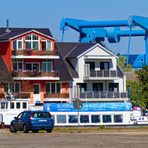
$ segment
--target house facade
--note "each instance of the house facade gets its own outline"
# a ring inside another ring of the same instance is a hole
[[[12,93],[15,98],[29,98],[29,104],[42,103],[45,101],[58,102],[65,102],[69,101],[69,95],[70,91],[69,87],[71,78],[65,79],[64,74],[66,74],[67,70],[64,66],[63,60],[61,60],[57,49],[55,44],[55,40],[52,35],[49,29],[43,28],[0,28],[0,54],[5,63],[8,70],[11,74],[13,81],[11,85],[7,83],[3,83],[3,90],[7,93]],[[63,73],[61,75],[61,71],[60,67],[65,68],[65,72]]]
[[[3,73],[9,80],[0,83],[0,90],[6,95],[10,93],[13,94],[14,98],[29,98],[29,104],[32,104],[48,102],[60,103],[64,102],[72,102],[74,98],[78,98],[84,102],[104,102],[108,101],[117,102],[124,102],[129,101],[126,89],[126,78],[124,74],[117,64],[117,57],[114,53],[109,50],[101,43],[76,43],[66,42],[64,43],[56,42],[51,33],[49,29],[43,28],[0,28],[0,60],[4,62],[3,67],[7,70],[6,75],[4,73],[4,68],[3,69],[0,67]]]
[[[101,101],[124,102],[129,101],[128,95],[126,89],[126,78],[124,74],[117,64],[117,56],[109,50],[102,44],[94,43],[57,43],[57,45],[62,56],[68,68],[70,73],[73,78],[71,93],[71,100],[72,102],[74,98],[78,98],[81,100],[85,102],[103,102]]]

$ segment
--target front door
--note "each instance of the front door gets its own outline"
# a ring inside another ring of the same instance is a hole
[[[34,93],[33,97],[34,99],[34,103],[40,103],[40,96],[41,98],[40,93],[40,84],[34,84]]]

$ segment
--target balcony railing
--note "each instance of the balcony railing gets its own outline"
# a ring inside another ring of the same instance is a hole
[[[23,70],[25,71],[13,71],[12,73],[13,77],[59,77],[59,72],[57,71],[46,72],[40,71],[41,72],[37,71],[38,72],[27,71]]]
[[[26,98],[30,98],[30,93],[28,92],[22,92],[18,93],[14,93],[13,96],[16,98],[21,98],[19,99],[23,98],[21,99]]]
[[[106,78],[113,77],[117,77],[117,71],[113,70],[102,70],[98,71],[92,70],[84,73],[84,78],[101,78],[105,77]]]
[[[58,55],[58,52],[55,50],[51,50],[47,51],[39,50],[25,49],[21,50],[14,50],[12,51],[12,55],[16,56],[20,55],[29,56],[27,55],[34,56],[38,56],[53,55]]]
[[[45,93],[44,96],[44,98],[69,98],[69,94],[53,94]]]
[[[90,92],[86,91],[88,92],[80,92],[76,97],[76,94],[74,94],[74,98],[77,97],[81,99],[106,99],[104,98],[109,99],[117,99],[115,98],[119,99],[122,98],[120,99],[128,98],[128,93],[126,92],[114,92],[110,91],[112,92],[108,91],[100,91],[102,92],[94,91],[88,91]]]

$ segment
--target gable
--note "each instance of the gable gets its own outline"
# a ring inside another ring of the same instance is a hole
[[[38,35],[36,36],[42,37],[46,39],[54,40],[55,39],[50,36],[48,36],[35,30],[30,30],[30,31],[20,34],[9,39],[11,40],[12,40],[12,41],[17,39],[20,38],[24,37],[31,34]]]
[[[79,56],[78,58],[82,57],[80,56],[84,56],[89,57],[87,56],[96,57],[117,57],[117,56],[107,49],[98,44],[96,44],[96,45],[92,47],[80,55]]]

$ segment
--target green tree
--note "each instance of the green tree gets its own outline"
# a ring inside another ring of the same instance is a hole
[[[141,82],[143,86],[143,90],[141,91],[143,91],[144,101],[146,105],[147,109],[148,107],[148,66],[144,66],[141,70],[139,70],[136,72],[138,76],[138,81],[140,81]]]
[[[144,97],[143,92],[143,84],[139,81],[128,80],[127,83],[127,88],[129,91],[129,95],[131,96],[129,96],[131,100],[133,106],[138,106],[142,108],[143,109],[145,109],[145,105],[146,106]]]
[[[124,70],[122,71],[132,71],[132,65],[130,64],[127,65],[126,62],[127,64],[127,59],[124,57],[126,56],[120,55],[118,61],[119,66]]]

